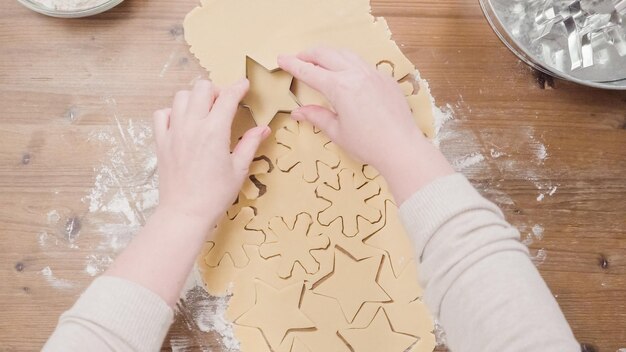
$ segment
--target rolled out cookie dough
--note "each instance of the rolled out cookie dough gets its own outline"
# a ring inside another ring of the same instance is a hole
[[[376,170],[349,157],[320,132],[305,123],[295,123],[285,113],[298,104],[327,104],[321,95],[297,81],[290,82],[283,72],[277,72],[276,58],[279,53],[294,53],[315,45],[348,48],[358,53],[370,63],[399,82],[420,128],[430,137],[433,132],[431,97],[422,85],[415,93],[407,79],[416,69],[392,40],[385,19],[372,17],[368,0],[203,0],[202,5],[189,13],[185,21],[185,36],[195,54],[217,85],[225,85],[247,75],[251,82],[252,91],[235,117],[231,140],[236,141],[253,123],[270,125],[272,133],[260,147],[244,188],[219,227],[225,231],[207,242],[198,260],[207,291],[214,295],[232,294],[226,314],[244,351],[296,352],[301,351],[365,351],[373,349],[400,352],[410,346],[411,351],[428,352],[434,348],[432,320],[421,300],[414,257],[386,184]],[[291,233],[311,243],[302,243],[284,237]]]

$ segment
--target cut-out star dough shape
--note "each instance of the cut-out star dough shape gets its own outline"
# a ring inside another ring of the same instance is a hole
[[[293,340],[290,352],[312,352],[312,350],[307,347],[299,338],[295,337]]]
[[[414,261],[411,261],[401,273],[397,277],[393,271],[388,257],[384,257],[378,279],[379,284],[392,299],[394,302],[407,303],[414,301],[420,297],[422,292],[417,280],[418,276],[417,266]]]
[[[380,308],[374,318],[368,326],[364,328],[355,328],[342,330],[339,333],[352,348],[352,350],[362,352],[399,351],[405,351],[411,347],[417,340],[415,337],[395,332],[390,323],[384,308]]]
[[[308,289],[304,294],[302,301],[301,309],[307,317],[316,322],[316,330],[314,334],[304,333],[298,334],[298,338],[308,347],[313,351],[344,352],[350,352],[350,350],[337,334],[338,331],[350,327],[339,305],[335,299],[314,293]]]
[[[277,142],[289,148],[286,152],[277,158],[277,167],[281,170],[286,172],[293,170],[302,174],[306,182],[314,182],[319,178],[318,171],[318,165],[320,162],[332,168],[338,167],[340,161],[338,155],[325,147],[332,142],[320,132],[316,132],[314,128],[310,123],[304,122],[299,122],[295,132],[287,129],[282,129],[276,133],[276,138]]]
[[[392,324],[394,331],[408,335],[414,336],[423,339],[427,339],[431,337],[434,327],[427,308],[423,302],[419,300],[416,300],[408,303],[399,303],[384,305],[389,320]]]
[[[236,267],[243,267],[248,264],[249,260],[243,248],[244,244],[254,244],[259,245],[264,241],[265,237],[261,231],[251,230],[246,227],[254,217],[254,209],[247,207],[241,210],[234,219],[220,222],[214,232],[214,236],[213,240],[207,243],[213,244],[205,258],[207,265],[215,267],[219,265],[221,260],[226,256],[229,256]]]
[[[249,108],[255,121],[257,126],[268,125],[278,112],[289,112],[298,106],[294,96],[291,92],[290,88],[293,77],[288,73],[279,69],[273,72],[267,70],[252,59],[246,58],[246,73],[247,77],[250,82],[250,88],[248,93],[242,101],[243,105]]]
[[[341,217],[343,224],[343,233],[350,237],[355,236],[358,232],[358,217],[362,217],[372,223],[377,222],[381,220],[381,212],[375,208],[366,203],[367,200],[379,194],[381,188],[375,183],[371,182],[361,186],[356,185],[354,178],[355,173],[351,170],[345,169],[339,173],[339,190],[325,184],[318,187],[317,192],[318,196],[331,202],[331,206],[319,213],[318,220],[324,225],[328,225],[337,218]]]
[[[262,257],[269,258],[280,255],[281,263],[278,269],[278,275],[283,278],[287,278],[291,276],[294,267],[297,263],[304,269],[307,274],[314,274],[319,270],[320,265],[312,255],[312,251],[326,249],[330,243],[328,237],[318,233],[311,233],[311,226],[313,221],[310,215],[306,213],[300,213],[291,227],[282,218],[276,217],[271,219],[269,225],[269,230],[275,236],[276,241],[262,244],[260,248],[260,253]]]
[[[414,257],[412,250],[413,246],[407,235],[401,236],[396,235],[399,233],[406,234],[405,229],[399,218],[397,207],[391,200],[385,200],[385,226],[368,238],[364,240],[365,244],[378,248],[388,253],[392,267],[396,277],[404,270],[407,265]]]
[[[304,287],[303,283],[298,283],[287,287],[281,290],[277,290],[270,286],[260,281],[256,281],[256,303],[254,307],[239,318],[236,322],[239,325],[259,328],[273,350],[278,349],[288,333],[299,330],[314,328],[315,324],[309,318],[304,315],[300,309],[300,304]]]
[[[311,231],[314,233],[321,233],[329,238],[331,244],[328,250],[322,251],[315,251],[312,254],[320,264],[320,268],[318,272],[307,277],[307,283],[312,283],[313,285],[325,277],[333,271],[334,254],[334,249],[336,246],[358,261],[367,258],[384,254],[384,252],[378,249],[363,243],[363,239],[367,236],[367,232],[360,231],[356,236],[352,237],[345,236],[342,231],[342,224],[341,219],[336,219],[329,226],[324,226],[317,222],[313,222]],[[365,228],[365,220],[359,218],[359,223]],[[382,222],[378,227],[383,226]]]
[[[256,300],[255,283],[258,280],[274,288],[279,290],[304,280],[305,275],[295,271],[289,279],[281,279],[277,274],[280,263],[280,257],[275,257],[264,259],[259,252],[259,246],[255,245],[245,245],[244,249],[250,261],[244,270],[239,270],[231,280],[231,284],[236,292],[229,300],[229,304],[225,316],[230,321],[235,321],[254,306]]]
[[[334,298],[338,301],[346,318],[349,322],[353,321],[359,310],[366,302],[385,302],[391,299],[378,284],[376,280],[381,263],[381,257],[372,257],[357,261],[341,250],[335,249],[334,270],[332,274],[322,281],[317,284],[313,291],[319,294]]]

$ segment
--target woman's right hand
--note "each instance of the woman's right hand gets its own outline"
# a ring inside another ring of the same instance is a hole
[[[300,107],[291,113],[296,120],[307,120],[322,130],[337,144],[358,159],[379,169],[383,168],[391,150],[401,149],[424,138],[414,121],[408,104],[397,83],[389,76],[382,74],[355,54],[351,52],[320,47],[309,50],[294,56],[279,56],[278,61],[281,68],[289,72],[297,79],[323,94],[331,104],[335,111],[314,105]]]
[[[283,55],[278,58],[278,65],[297,79],[323,94],[333,106],[334,111],[315,105],[303,106],[291,112],[294,119],[308,121],[326,133],[331,140],[359,160],[375,167],[388,181],[399,204],[417,190],[438,177],[453,173],[452,169],[443,156],[424,136],[415,123],[409,106],[396,81],[391,77],[379,72],[371,65],[352,52],[319,47],[294,55]]]

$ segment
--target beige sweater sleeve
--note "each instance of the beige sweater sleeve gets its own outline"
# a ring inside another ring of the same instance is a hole
[[[42,350],[46,352],[96,351],[155,351],[159,350],[173,320],[174,312],[160,297],[151,291],[135,283],[120,278],[108,276],[102,276],[95,279],[70,310],[61,315],[57,327]]]
[[[507,222],[497,206],[483,198],[461,174],[455,174],[437,180],[416,193],[400,206],[400,216],[414,242],[416,255],[421,261],[420,280],[425,290],[424,300],[447,334],[447,344],[452,352],[579,352],[580,348],[556,301],[528,256],[527,248],[519,241],[519,232]]]

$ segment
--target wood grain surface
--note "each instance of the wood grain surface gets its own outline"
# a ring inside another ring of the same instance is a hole
[[[442,150],[482,193],[502,207],[508,219],[521,230],[541,271],[586,351],[615,352],[626,344],[626,93],[592,89],[560,81],[534,72],[514,57],[497,39],[482,16],[476,0],[372,0],[373,13],[387,18],[394,38],[427,80],[437,103],[455,116],[444,125],[439,135]],[[50,18],[32,12],[13,1],[0,1],[0,248],[0,351],[27,351],[39,349],[53,329],[60,313],[68,308],[92,279],[85,268],[94,253],[106,254],[86,197],[93,188],[98,168],[110,158],[110,145],[93,142],[94,134],[103,131],[113,133],[130,122],[149,122],[152,111],[168,105],[174,92],[207,75],[190,54],[183,39],[182,20],[197,1],[129,0],[109,12],[91,18],[67,20]],[[164,345],[164,350],[200,350],[200,345],[218,351],[220,336],[199,332],[190,314],[180,314]],[[125,188],[142,175],[130,172]],[[131,147],[125,157],[142,151]]]

